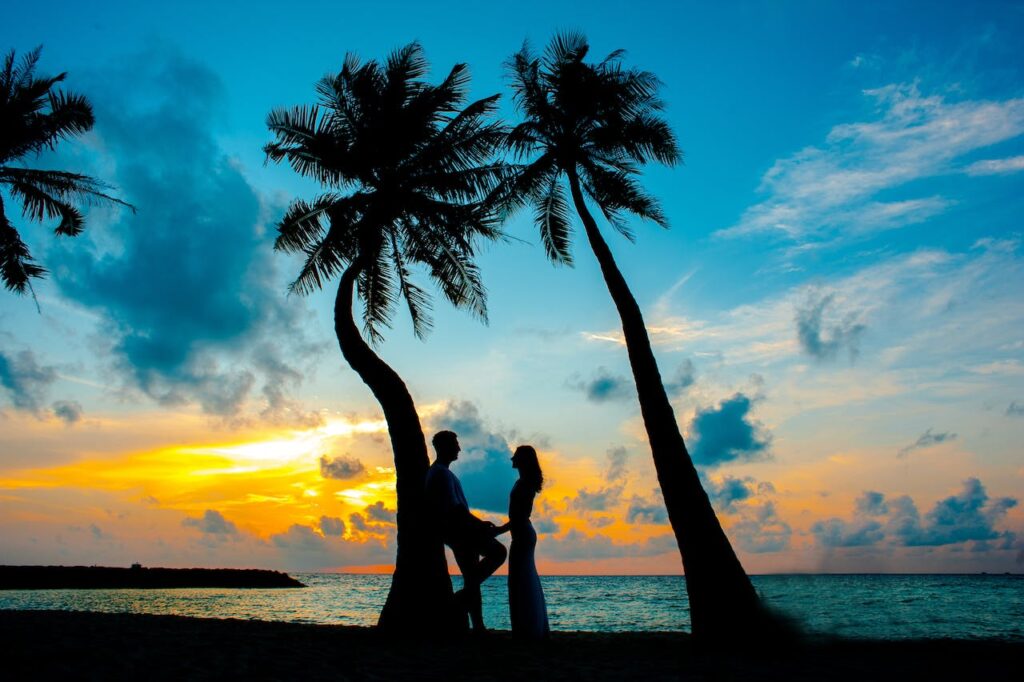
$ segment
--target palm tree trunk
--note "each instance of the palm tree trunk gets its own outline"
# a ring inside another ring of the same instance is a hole
[[[624,337],[636,385],[640,406],[668,516],[681,553],[689,601],[693,635],[703,638],[719,640],[736,635],[749,628],[756,629],[763,613],[756,593],[717,518],[684,443],[674,412],[663,385],[640,309],[584,201],[577,175],[570,171],[569,180],[573,201],[621,319]]]
[[[354,321],[352,309],[355,282],[362,266],[355,262],[343,272],[335,303],[335,331],[344,358],[368,386],[383,409],[393,450],[397,481],[397,549],[396,566],[390,591],[379,618],[378,627],[401,632],[428,632],[437,629],[438,623],[452,611],[452,585],[441,540],[425,523],[424,502],[425,478],[429,463],[425,439],[412,397],[399,375],[376,354],[363,339]]]

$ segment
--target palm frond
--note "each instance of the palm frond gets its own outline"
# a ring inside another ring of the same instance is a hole
[[[548,257],[552,262],[571,266],[573,262],[570,249],[572,230],[569,215],[569,210],[560,174],[551,172],[546,189],[534,200],[535,210],[534,220],[539,229],[543,246]]]
[[[46,273],[45,269],[34,262],[29,250],[17,231],[4,214],[2,200],[0,200],[0,277],[6,289],[22,295],[31,290],[31,278],[43,278]]]

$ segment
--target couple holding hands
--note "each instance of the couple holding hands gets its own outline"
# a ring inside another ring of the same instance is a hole
[[[426,501],[432,515],[431,523],[438,531],[445,544],[451,548],[463,576],[464,588],[455,594],[459,606],[468,612],[475,632],[484,632],[480,586],[509,556],[508,584],[510,615],[513,635],[528,638],[545,638],[549,631],[545,601],[534,558],[537,536],[530,520],[534,498],[543,486],[543,476],[535,449],[528,445],[517,447],[511,461],[512,467],[518,470],[520,476],[510,492],[508,522],[499,527],[472,514],[460,483],[449,467],[461,450],[456,433],[442,430],[432,438],[437,460],[429,468],[426,479]],[[509,552],[495,537],[511,531],[511,545]]]

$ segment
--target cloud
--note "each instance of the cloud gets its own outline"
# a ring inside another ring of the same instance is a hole
[[[560,560],[591,560],[612,558],[657,556],[677,549],[675,538],[670,534],[658,535],[641,542],[627,543],[617,543],[602,534],[589,535],[572,528],[562,537],[551,538],[545,541],[542,547],[544,557]]]
[[[611,486],[602,487],[592,491],[585,488],[578,490],[577,494],[569,502],[571,507],[582,512],[599,512],[608,511],[613,508],[620,502],[625,485],[619,484]]]
[[[918,524],[916,509],[909,497],[900,498],[896,521],[899,537],[906,546],[934,546],[960,543],[967,541],[987,541],[1009,536],[1007,532],[999,532],[994,527],[1018,501],[1009,497],[990,499],[985,488],[978,478],[969,478],[963,482],[963,489],[957,494],[938,501],[926,516],[923,523]]]
[[[56,367],[39,365],[32,350],[23,350],[14,355],[0,350],[0,385],[8,395],[14,408],[42,417],[43,407],[49,387],[57,378]]]
[[[320,473],[323,478],[340,480],[351,479],[356,477],[365,471],[365,466],[359,459],[341,456],[334,458],[330,458],[323,454],[319,459],[319,465]]]
[[[1019,404],[1015,401],[1012,401],[1007,408],[1005,412],[1006,416],[1024,416],[1024,405]]]
[[[358,541],[341,539],[341,534],[323,532],[322,517],[320,522],[322,535],[312,526],[295,523],[291,525],[283,532],[270,535],[270,544],[285,554],[289,565],[298,567],[293,570],[318,570],[329,567],[353,565],[365,565],[386,563],[394,560],[393,533],[371,538],[362,538]],[[333,522],[341,520],[333,519],[327,523],[330,530],[337,530],[337,526]]]
[[[570,388],[583,392],[587,399],[596,403],[601,403],[631,399],[635,395],[634,384],[630,377],[615,375],[602,366],[597,368],[590,379],[585,381],[579,375],[575,375],[566,381],[566,385]]]
[[[628,451],[625,447],[620,446],[611,448],[607,452],[608,463],[608,468],[605,474],[606,480],[613,482],[625,479],[626,475],[626,465],[629,455]]]
[[[672,376],[664,385],[667,392],[671,395],[678,395],[684,392],[694,384],[696,380],[696,372],[694,364],[690,359],[686,359],[678,366]]]
[[[730,476],[725,476],[718,482],[711,479],[703,479],[702,483],[712,503],[722,512],[736,512],[736,504],[750,499],[755,495],[754,480],[749,477],[741,479]]]
[[[900,449],[897,454],[897,457],[904,458],[912,452],[916,450],[922,449],[946,442],[955,440],[958,437],[956,433],[947,432],[933,433],[932,429],[928,428],[915,442]]]
[[[843,547],[859,547],[875,545],[883,540],[885,536],[882,524],[877,521],[869,520],[862,520],[857,523],[852,524],[837,518],[831,518],[816,522],[809,529],[819,545],[830,548]]]
[[[344,535],[345,531],[345,523],[339,518],[335,517],[321,516],[319,520],[319,526],[321,533],[325,536],[330,536],[339,537]]]
[[[903,495],[888,499],[881,493],[869,491],[856,500],[853,520],[846,520],[834,517],[816,522],[810,529],[819,545],[831,548],[871,546],[885,543],[909,547],[936,547],[973,542],[972,550],[981,552],[1010,548],[1016,535],[1009,531],[1000,531],[995,527],[1018,502],[1015,498],[991,498],[978,478],[970,478],[964,481],[960,492],[937,502],[923,518],[912,498]],[[996,546],[989,543],[996,540],[1003,541]]]
[[[690,426],[693,462],[698,465],[713,467],[726,463],[761,460],[768,457],[771,438],[759,423],[749,420],[754,400],[742,393],[737,393],[730,398],[721,401],[717,407],[710,407],[697,410]]]
[[[283,281],[277,274],[268,225],[277,209],[268,206],[246,180],[238,164],[221,149],[210,130],[226,93],[223,84],[208,68],[175,52],[151,50],[112,67],[91,89],[97,120],[96,135],[113,173],[104,173],[138,209],[137,216],[125,211],[114,212],[110,225],[98,220],[87,234],[91,243],[55,244],[47,257],[63,295],[100,314],[100,327],[112,354],[114,367],[127,387],[140,390],[164,406],[198,403],[207,414],[236,418],[245,410],[253,388],[262,384],[271,418],[281,413],[283,384],[301,380],[297,369],[282,373],[283,357],[302,357],[310,348],[301,335],[299,299],[285,300]],[[278,360],[273,368],[265,356],[269,353]],[[130,89],[117,86],[126,82],[134,83]]]
[[[1007,174],[1018,172],[1024,170],[1024,155],[1006,158],[998,159],[981,160],[973,163],[964,170],[965,174],[977,176],[982,175]]]
[[[224,537],[231,536],[235,536],[240,533],[234,523],[228,520],[219,511],[207,509],[201,517],[187,517],[182,522],[182,526],[188,528],[195,528],[204,534]]]
[[[325,538],[309,526],[298,524],[292,524],[285,532],[271,535],[270,539],[275,546],[284,549],[295,550],[301,552],[323,552],[325,548]]]
[[[435,430],[451,430],[456,432],[463,450],[451,468],[459,478],[471,508],[500,513],[508,513],[508,496],[517,476],[511,465],[512,451],[505,436],[491,431],[484,422],[476,405],[467,401],[453,401],[448,403],[442,411],[432,417],[431,424]]]
[[[382,501],[377,501],[364,509],[367,518],[380,523],[391,524],[396,523],[396,510],[387,509]]]
[[[835,301],[835,294],[821,295],[817,292],[811,291],[803,307],[798,308],[796,316],[797,336],[801,349],[807,354],[820,361],[834,359],[842,348],[847,349],[851,363],[858,354],[859,339],[866,327],[856,321],[856,314],[850,314],[827,326],[823,320],[826,312]]]
[[[52,409],[55,416],[69,425],[76,423],[81,420],[83,412],[81,404],[76,401],[60,400],[52,403]]]
[[[1024,99],[950,102],[940,95],[923,95],[916,84],[894,84],[863,92],[876,104],[877,116],[871,120],[833,126],[823,145],[804,149],[775,163],[762,179],[760,191],[769,196],[745,211],[738,223],[716,234],[731,237],[769,232],[802,244],[832,238],[838,233],[848,236],[895,228],[924,220],[943,211],[952,202],[939,196],[900,199],[880,198],[884,191],[907,185],[913,181],[958,170],[957,160],[973,151],[1019,136],[1024,130]]]
[[[781,551],[789,547],[792,531],[791,526],[778,516],[774,503],[770,501],[758,506],[743,506],[742,511],[742,519],[728,528],[728,534],[733,537],[741,548],[752,553],[768,553]]]
[[[633,524],[668,524],[668,514],[661,493],[660,489],[654,489],[650,497],[643,497],[635,495],[631,498],[626,515],[627,522]]]
[[[889,510],[883,493],[872,491],[865,491],[855,502],[855,510],[857,514],[868,517],[885,516]]]

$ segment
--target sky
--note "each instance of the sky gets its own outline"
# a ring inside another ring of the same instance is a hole
[[[643,311],[680,427],[729,537],[748,572],[1024,572],[1024,269],[1021,216],[1024,212],[1024,2],[830,2],[594,3],[305,3],[291,14],[279,3],[20,3],[3,9],[0,48],[21,53],[43,44],[39,73],[68,72],[66,88],[89,97],[98,121],[91,132],[25,164],[94,174],[139,210],[91,207],[85,234],[70,240],[23,218],[7,194],[3,205],[50,276],[35,286],[39,301],[0,291],[0,563],[263,567],[290,570],[388,571],[395,555],[394,469],[381,410],[339,353],[331,320],[334,288],[306,297],[286,294],[299,263],[272,250],[276,223],[291,200],[315,196],[318,186],[264,160],[267,114],[274,108],[315,102],[314,81],[339,69],[347,51],[374,60],[413,40],[423,43],[436,82],[458,61],[470,64],[474,98],[502,93],[500,116],[516,121],[503,62],[527,40],[537,49],[563,28],[586,32],[595,58],[624,47],[626,64],[655,72],[686,162],[679,167],[648,167],[642,182],[662,202],[671,229],[633,221],[635,245],[602,227]],[[509,242],[487,246],[478,260],[488,292],[489,325],[435,300],[433,332],[421,342],[400,313],[378,349],[410,387],[428,435],[445,427],[459,432],[465,451],[454,467],[476,512],[501,523],[514,475],[508,460],[516,444],[535,444],[548,480],[534,510],[541,573],[676,574],[683,570],[657,486],[617,317],[593,257],[577,231],[574,268],[550,266],[527,213],[506,223]]]

